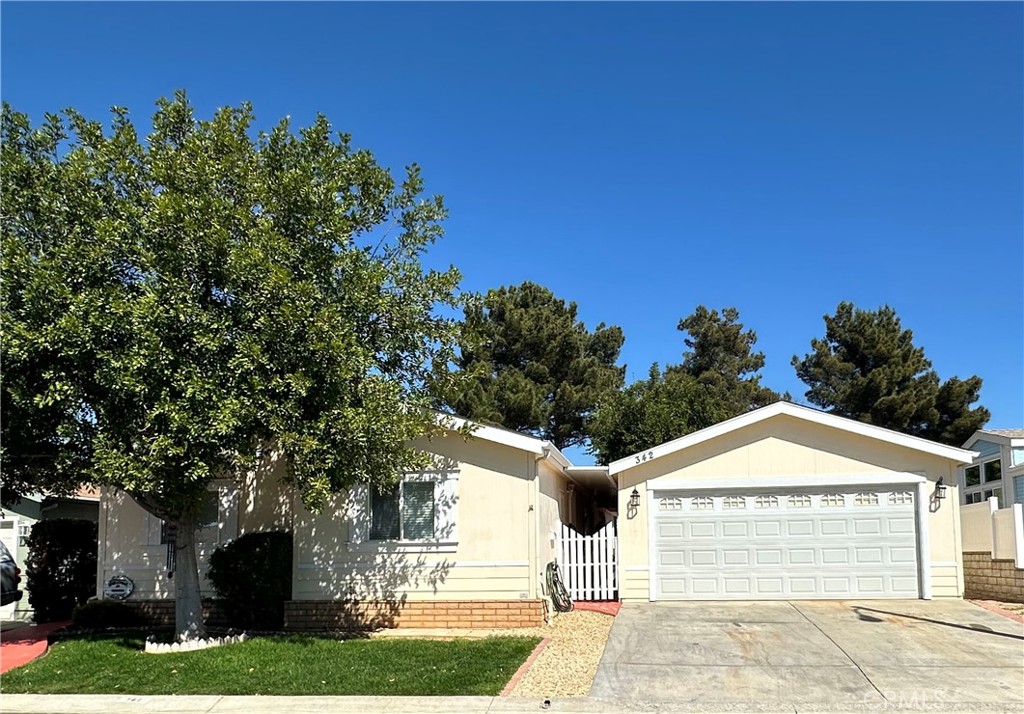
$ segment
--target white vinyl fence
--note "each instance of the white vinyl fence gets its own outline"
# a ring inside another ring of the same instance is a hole
[[[618,546],[616,521],[612,520],[592,535],[583,536],[567,525],[562,523],[558,538],[558,562],[564,583],[573,600],[586,601],[606,601],[618,599],[618,571],[617,564]]]

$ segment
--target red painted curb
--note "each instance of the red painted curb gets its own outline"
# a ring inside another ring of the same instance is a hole
[[[550,638],[545,638],[538,644],[530,655],[518,669],[503,689],[499,696],[509,696],[512,690],[518,683],[526,673],[540,654],[546,647],[551,642]]]
[[[35,659],[45,653],[48,647],[48,635],[62,629],[71,623],[67,622],[56,622],[19,628],[0,634],[0,673],[4,673],[10,670],[23,665]]]
[[[1013,620],[1017,622],[1024,623],[1024,617],[1015,613],[1003,609],[991,601],[970,599],[972,600],[969,601],[985,609]]]
[[[574,610],[599,612],[613,617],[617,615],[621,609],[622,603],[615,601],[576,601],[574,604]]]

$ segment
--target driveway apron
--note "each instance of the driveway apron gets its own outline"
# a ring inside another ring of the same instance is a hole
[[[829,708],[940,707],[956,703],[1024,707],[1024,625],[963,601],[902,601],[721,602],[631,603],[624,605],[614,624],[591,691],[593,697],[631,703],[652,702],[803,707],[809,704]]]

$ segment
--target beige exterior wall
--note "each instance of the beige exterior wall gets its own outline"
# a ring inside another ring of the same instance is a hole
[[[959,497],[956,491],[956,464],[950,460],[784,415],[779,415],[678,452],[637,465],[619,474],[619,533],[624,600],[647,600],[649,596],[648,564],[648,517],[647,492],[661,483],[699,479],[747,480],[753,487],[759,477],[820,476],[825,485],[829,476],[875,475],[912,473],[925,476],[932,485],[941,476],[948,487],[948,495],[928,515],[932,597],[963,597],[963,573],[960,537]],[[633,512],[628,507],[630,493],[635,487],[640,494],[640,507]]]
[[[466,440],[454,432],[419,446],[449,460],[458,478],[456,509],[457,543],[439,547],[351,541],[348,495],[339,496],[319,514],[310,513],[293,495],[295,546],[293,600],[329,600],[345,598],[395,600],[460,599],[464,600],[537,598],[539,581],[535,545],[539,536],[536,513],[551,517],[550,496],[539,496],[535,456],[526,452],[479,439]]]
[[[554,557],[551,535],[557,528],[567,484],[565,476],[527,451],[451,433],[417,445],[448,460],[450,470],[457,478],[456,522],[458,542],[438,547],[416,544],[351,543],[348,494],[340,495],[319,514],[312,514],[282,481],[285,467],[278,454],[271,454],[237,486],[237,525],[222,540],[247,532],[279,528],[294,530],[293,600],[371,599],[446,600],[517,599],[541,597],[544,566]],[[125,494],[104,489],[100,514],[100,564],[97,589],[114,574],[128,575],[136,583],[132,600],[173,598],[173,581],[166,577],[166,545],[160,545],[160,524]],[[217,543],[199,548],[202,567]],[[204,577],[204,595],[213,595]]]

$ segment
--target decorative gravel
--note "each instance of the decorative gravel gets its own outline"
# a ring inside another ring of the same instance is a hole
[[[496,631],[492,634],[544,637],[551,640],[510,693],[514,697],[553,697],[584,696],[588,694],[606,643],[614,618],[606,614],[589,611],[575,611],[567,613],[556,613],[552,625],[546,627]]]

